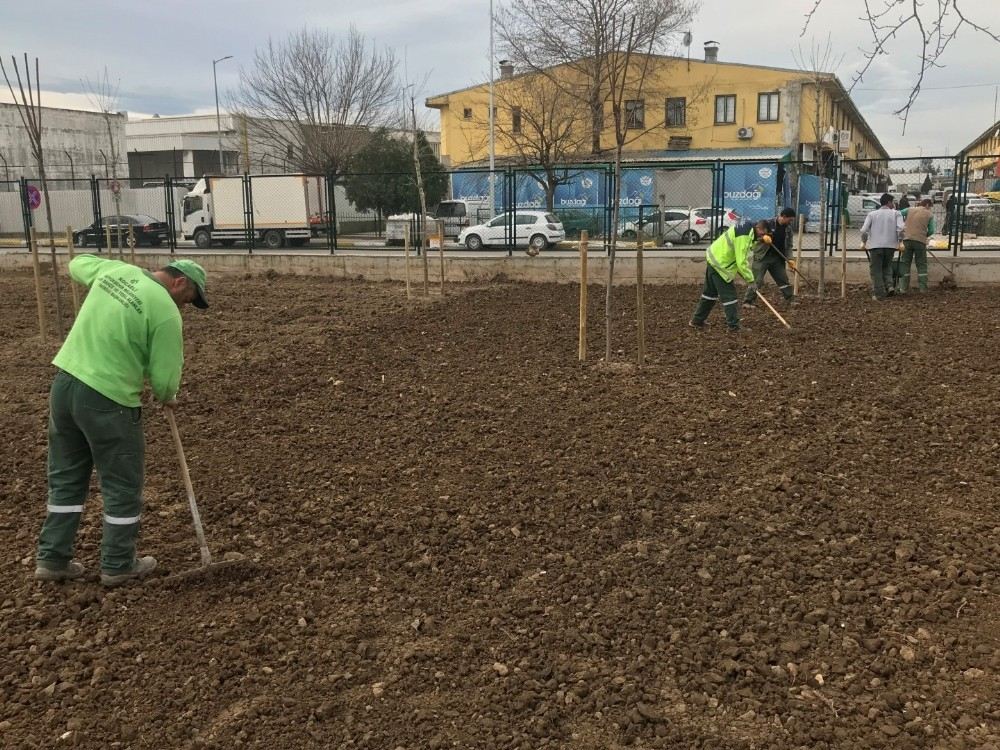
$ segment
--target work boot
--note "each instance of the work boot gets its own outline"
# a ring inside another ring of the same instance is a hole
[[[101,583],[107,587],[112,587],[120,585],[134,579],[139,579],[143,578],[153,571],[157,567],[157,562],[155,558],[151,556],[144,556],[135,560],[131,570],[120,573],[110,573],[102,571],[101,576]]]
[[[36,566],[34,576],[36,581],[60,581],[76,579],[82,577],[85,573],[85,568],[81,563],[74,561],[70,561],[64,568],[52,568],[46,567],[40,564]]]
[[[697,330],[705,330],[709,325],[705,322],[700,322],[693,319],[689,321],[688,325],[693,328]]]

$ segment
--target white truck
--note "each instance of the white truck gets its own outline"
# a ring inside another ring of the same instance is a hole
[[[250,181],[254,242],[272,250],[285,246],[304,246],[311,238],[310,216],[324,212],[325,194],[324,178],[299,174],[252,177]],[[217,243],[227,247],[246,240],[247,206],[243,176],[206,176],[198,181],[183,201],[182,233],[185,239],[193,239],[198,248],[206,249]]]

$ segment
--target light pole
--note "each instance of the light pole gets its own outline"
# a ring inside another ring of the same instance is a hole
[[[489,209],[491,217],[496,213],[495,202],[495,137],[494,133],[495,127],[494,74],[494,21],[493,0],[490,0],[489,8],[490,16],[489,68],[490,72],[489,91],[489,184]]]
[[[218,155],[219,167],[219,173],[224,174],[223,161],[222,143],[221,136],[221,120],[219,104],[216,67],[219,62],[232,58],[231,54],[221,58],[213,60],[213,78],[215,93],[215,98],[217,121]]]

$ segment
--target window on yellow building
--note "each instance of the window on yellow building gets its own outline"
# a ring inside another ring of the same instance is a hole
[[[759,122],[777,122],[780,118],[780,95],[778,92],[758,93],[758,116],[757,118]]]
[[[642,129],[645,127],[644,122],[644,100],[625,100],[626,126],[627,129]]]
[[[715,124],[728,124],[735,123],[736,95],[717,95],[715,98]]]
[[[520,106],[512,106],[512,132],[518,134],[522,132],[522,115]]]
[[[471,120],[473,116],[471,107],[465,107],[463,110],[463,119],[467,120]]]
[[[673,97],[666,99],[665,108],[665,127],[684,127],[686,124],[686,97]]]

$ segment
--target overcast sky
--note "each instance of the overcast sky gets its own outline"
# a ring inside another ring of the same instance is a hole
[[[220,95],[237,83],[239,67],[249,65],[254,48],[305,25],[343,32],[352,23],[366,36],[393,48],[406,63],[409,80],[424,83],[423,97],[479,83],[488,78],[489,0],[241,0],[139,2],[129,0],[40,0],[36,3],[1,0],[0,51],[8,65],[11,53],[39,56],[45,105],[90,108],[82,93],[81,77],[98,78],[106,65],[113,79],[120,79],[121,107],[135,114],[180,114],[214,112],[212,59],[231,54],[235,58],[218,64]],[[945,58],[945,67],[929,73],[903,137],[899,120],[891,114],[907,97],[919,51],[914,37],[900,37],[853,92],[854,100],[886,148],[895,156],[954,154],[995,122],[995,88],[1000,82],[1000,44],[967,28],[962,31]],[[709,38],[721,42],[720,60],[796,68],[795,51],[831,31],[835,57],[844,59],[835,71],[847,87],[864,60],[859,49],[867,44],[867,27],[859,18],[863,0],[825,0],[805,37],[799,37],[805,14],[814,0],[702,0],[693,29],[692,57],[702,56],[702,43]],[[1000,0],[966,0],[962,7],[968,16],[1000,32]],[[0,100],[11,100],[4,86]],[[436,127],[436,116],[427,124]]]

